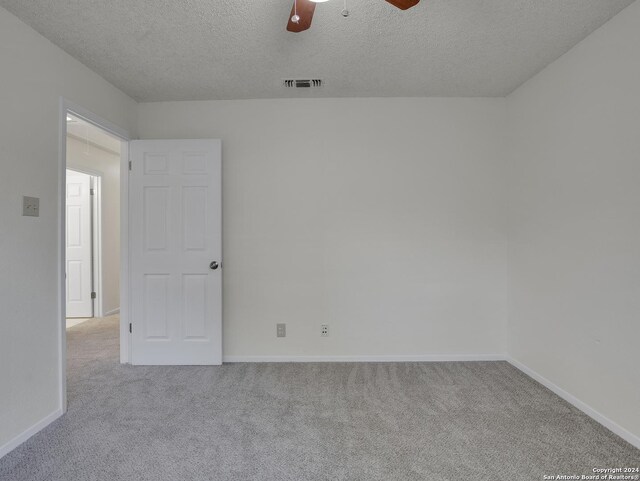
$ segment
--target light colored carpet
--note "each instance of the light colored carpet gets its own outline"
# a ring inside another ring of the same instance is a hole
[[[593,467],[638,466],[640,452],[505,362],[455,363],[314,364],[228,364],[221,367],[131,367],[118,364],[118,321],[115,317],[91,320],[68,330],[69,368],[69,409],[66,415],[0,460],[0,479],[15,481],[52,481],[133,480],[166,481],[263,480],[347,480],[351,481],[442,480],[530,481],[543,479],[543,474],[590,474]]]
[[[66,321],[66,329],[68,329],[75,326],[85,322],[89,320],[91,318],[67,318]]]

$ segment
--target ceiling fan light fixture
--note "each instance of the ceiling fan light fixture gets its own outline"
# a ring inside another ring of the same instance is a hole
[[[330,0],[293,0],[293,6],[287,24],[286,31],[297,33],[310,29],[315,9],[318,3],[325,3]],[[386,0],[386,2],[402,10],[406,10],[415,6],[421,1],[419,0]],[[342,17],[350,17],[350,12],[347,6],[347,0],[344,0],[344,7],[341,12]]]

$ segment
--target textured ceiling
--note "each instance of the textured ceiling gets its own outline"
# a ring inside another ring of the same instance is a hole
[[[350,17],[342,18],[343,0],[334,0],[317,6],[311,30],[297,34],[284,31],[293,0],[0,0],[5,8],[138,101],[297,97],[456,96],[505,96],[629,4],[634,0],[425,0],[404,13],[382,0],[349,0]],[[324,88],[302,92],[280,86],[283,78],[324,78]]]

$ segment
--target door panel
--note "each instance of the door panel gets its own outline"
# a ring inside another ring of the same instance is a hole
[[[212,270],[209,266],[212,261],[221,262],[221,142],[216,140],[152,140],[130,142],[130,157],[133,165],[130,174],[130,215],[132,355],[132,364],[220,364],[222,359],[221,318],[221,297],[222,279],[221,269]]]
[[[66,302],[66,317],[88,318],[93,316],[93,301],[91,297],[92,285],[92,253],[91,198],[90,194],[91,182],[91,176],[78,172],[67,170],[66,189]]]
[[[169,287],[170,275],[152,274],[144,276],[144,322],[143,326],[145,330],[144,334],[146,340],[156,340],[160,339],[165,340],[169,340],[168,319],[168,307]]]
[[[208,186],[191,186],[182,188],[182,200],[183,206],[182,213],[183,217],[182,228],[184,249],[191,251],[202,251],[206,249],[207,217],[207,210],[208,200],[207,198]]]
[[[207,275],[197,274],[188,274],[183,276],[183,294],[182,298],[183,320],[183,335],[184,339],[196,339],[207,340],[206,318],[207,316],[206,302],[207,290]]]

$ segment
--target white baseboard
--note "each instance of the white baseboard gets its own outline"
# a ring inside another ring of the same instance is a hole
[[[63,409],[58,409],[38,422],[36,423],[26,430],[0,447],[0,458],[1,458],[26,441],[32,436],[43,429],[63,415]]]
[[[508,356],[507,361],[512,365],[550,390],[602,425],[634,446],[640,449],[640,438],[608,418],[571,394],[520,362]]]
[[[117,309],[114,309],[104,313],[103,316],[103,317],[107,317],[112,315],[119,314],[120,312],[120,308],[115,308]]]
[[[326,356],[237,356],[231,355],[223,357],[223,362],[234,363],[305,363],[312,362],[316,363],[325,362],[436,362],[486,361],[502,361],[506,360],[506,356],[502,354],[479,354],[475,355],[459,354],[437,354],[433,355],[414,355],[348,356],[334,356],[330,355]]]

